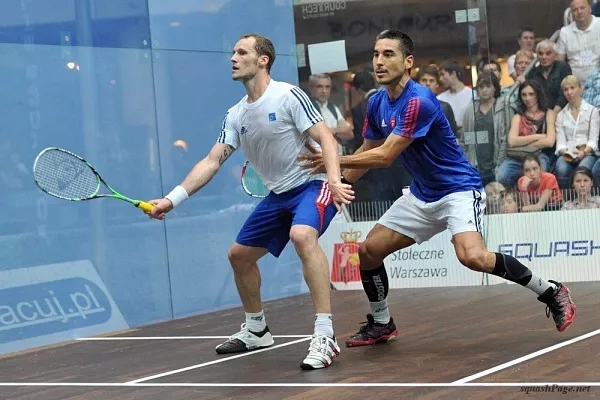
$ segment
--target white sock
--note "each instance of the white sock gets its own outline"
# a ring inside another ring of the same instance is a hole
[[[387,298],[382,301],[376,302],[370,302],[371,313],[376,323],[387,324],[390,320],[390,316],[387,302]]]
[[[246,317],[246,326],[250,331],[258,333],[263,331],[266,327],[266,323],[263,310],[258,313],[245,313]]]
[[[324,334],[333,339],[334,335],[332,321],[332,314],[322,313],[317,313],[316,316],[314,328],[314,333],[319,333]]]
[[[555,285],[547,281],[532,273],[531,279],[526,287],[535,292],[538,296],[544,294],[548,288],[556,289]]]

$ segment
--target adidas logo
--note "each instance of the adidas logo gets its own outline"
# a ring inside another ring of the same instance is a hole
[[[387,123],[386,125],[384,118],[383,120],[382,118],[381,125],[382,128],[387,127]]]

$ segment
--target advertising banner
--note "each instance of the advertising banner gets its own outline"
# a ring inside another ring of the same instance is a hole
[[[487,227],[486,237],[489,250],[512,255],[542,278],[555,280],[561,282],[600,281],[600,230],[598,226],[600,215],[600,209],[585,210],[553,211],[529,213],[494,215],[488,216],[486,221]],[[504,279],[489,275],[489,284],[506,283]]]
[[[9,270],[0,272],[0,354],[56,343],[81,337],[87,337],[120,330],[128,329],[128,325],[101,279],[89,260],[78,261]]]
[[[385,263],[391,288],[408,288],[482,285],[483,274],[471,271],[460,263],[456,257],[449,230],[437,235],[427,242],[420,245],[414,245],[391,254],[385,259]],[[337,222],[331,224],[325,234],[321,237],[320,242],[330,263],[331,284],[338,290],[362,290],[359,265],[358,248],[375,222],[359,222],[351,223]]]

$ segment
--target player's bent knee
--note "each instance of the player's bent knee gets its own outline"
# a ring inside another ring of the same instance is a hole
[[[486,256],[487,252],[482,250],[474,250],[466,251],[461,254],[457,254],[457,257],[462,264],[473,271],[482,272],[486,272]]]
[[[380,265],[379,259],[381,258],[377,253],[377,251],[371,241],[366,240],[360,244],[358,252],[359,256],[360,264],[361,269],[365,270],[369,270],[375,268]]]
[[[318,244],[318,233],[313,227],[307,226],[296,225],[291,228],[290,233],[290,239],[294,245],[298,250],[304,249],[311,248]]]
[[[228,258],[233,268],[243,268],[252,265],[257,261],[248,253],[247,248],[236,243],[235,243],[228,249]]]

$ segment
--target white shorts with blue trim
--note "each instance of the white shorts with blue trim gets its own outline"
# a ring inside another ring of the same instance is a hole
[[[420,200],[411,193],[408,187],[403,192],[403,196],[398,199],[394,203],[379,220],[378,223],[392,230],[414,239],[417,244],[427,241],[437,234],[448,229],[454,235],[465,232],[480,232],[483,236],[483,216],[486,204],[486,195],[484,189],[452,193],[435,202],[427,203]]]

